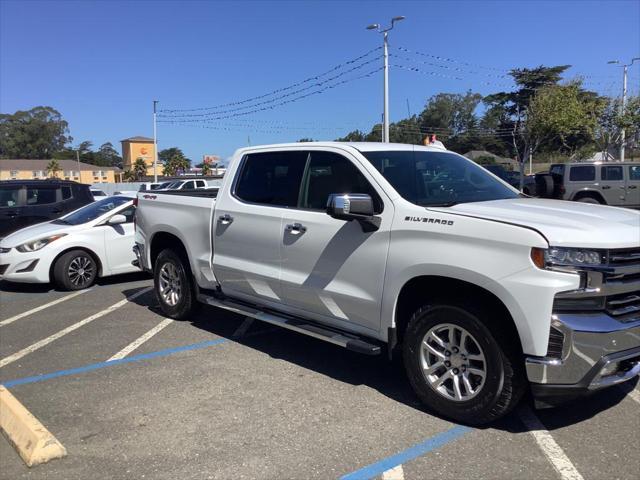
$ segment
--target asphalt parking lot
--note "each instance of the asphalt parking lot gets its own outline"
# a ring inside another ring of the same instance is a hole
[[[466,479],[638,479],[640,467],[640,392],[636,382],[604,391],[588,399],[561,408],[533,412],[527,405],[497,424],[479,430],[459,426],[431,414],[418,403],[398,365],[388,363],[385,356],[368,357],[265,324],[245,322],[244,318],[206,306],[190,321],[169,321],[160,314],[146,275],[109,278],[82,294],[53,291],[50,287],[0,283],[0,381],[66,446],[68,457],[28,469],[4,437],[0,439],[0,479],[172,478],[195,479],[324,479],[383,478],[387,480],[451,478]]]

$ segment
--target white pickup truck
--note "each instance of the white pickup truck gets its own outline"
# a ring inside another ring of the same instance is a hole
[[[200,302],[227,309],[365,354],[401,354],[412,386],[423,403],[440,414],[467,424],[484,424],[510,411],[529,387],[540,406],[552,406],[560,401],[632,379],[640,373],[640,213],[620,208],[529,198],[464,157],[441,148],[394,144],[315,142],[245,148],[236,151],[216,200],[203,193],[155,192],[139,193],[135,250],[140,268],[153,272],[157,297],[165,314],[173,318],[186,318]]]

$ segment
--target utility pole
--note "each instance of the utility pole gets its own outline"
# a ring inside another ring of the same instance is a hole
[[[382,143],[389,143],[389,94],[388,75],[389,71],[388,58],[388,32],[393,29],[395,23],[405,19],[404,15],[392,18],[391,22],[391,26],[385,29],[381,28],[380,24],[373,24],[368,26],[367,29],[376,31],[383,34],[383,71],[384,75],[383,102],[383,128]]]
[[[157,183],[158,179],[157,178],[158,149],[157,144],[157,107],[158,101],[154,99],[153,104],[153,124],[154,146],[154,158],[153,163],[154,183]]]
[[[635,57],[637,58],[633,58],[629,64],[622,64],[623,70],[623,86],[621,107],[620,111],[621,117],[625,114],[626,103],[627,89],[627,79],[628,67],[633,65],[635,61],[640,61],[640,57]],[[625,150],[626,132],[624,126],[621,130],[620,141],[620,160],[622,163],[625,159]],[[618,64],[622,63],[618,60],[612,60],[606,63],[610,64]]]
[[[78,178],[81,183],[82,178],[81,180],[80,160],[79,153],[79,149],[80,148],[76,149],[76,156],[78,172]]]
[[[533,174],[532,169],[532,153],[530,149],[529,154],[529,175],[531,175]]]

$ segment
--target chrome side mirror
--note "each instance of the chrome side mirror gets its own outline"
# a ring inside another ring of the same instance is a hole
[[[355,220],[359,221],[364,231],[370,231],[377,230],[380,225],[380,218],[375,216],[373,201],[370,195],[366,194],[350,194],[329,194],[326,213],[333,218],[350,221]]]

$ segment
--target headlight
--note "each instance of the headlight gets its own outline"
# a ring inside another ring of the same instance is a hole
[[[25,243],[16,247],[17,250],[23,253],[29,252],[33,252],[41,249],[50,243],[66,235],[67,234],[58,234],[52,236],[43,238],[33,241]]]
[[[545,260],[547,264],[562,266],[585,266],[600,265],[603,261],[603,254],[598,251],[584,249],[562,248],[552,247],[545,252]]]

